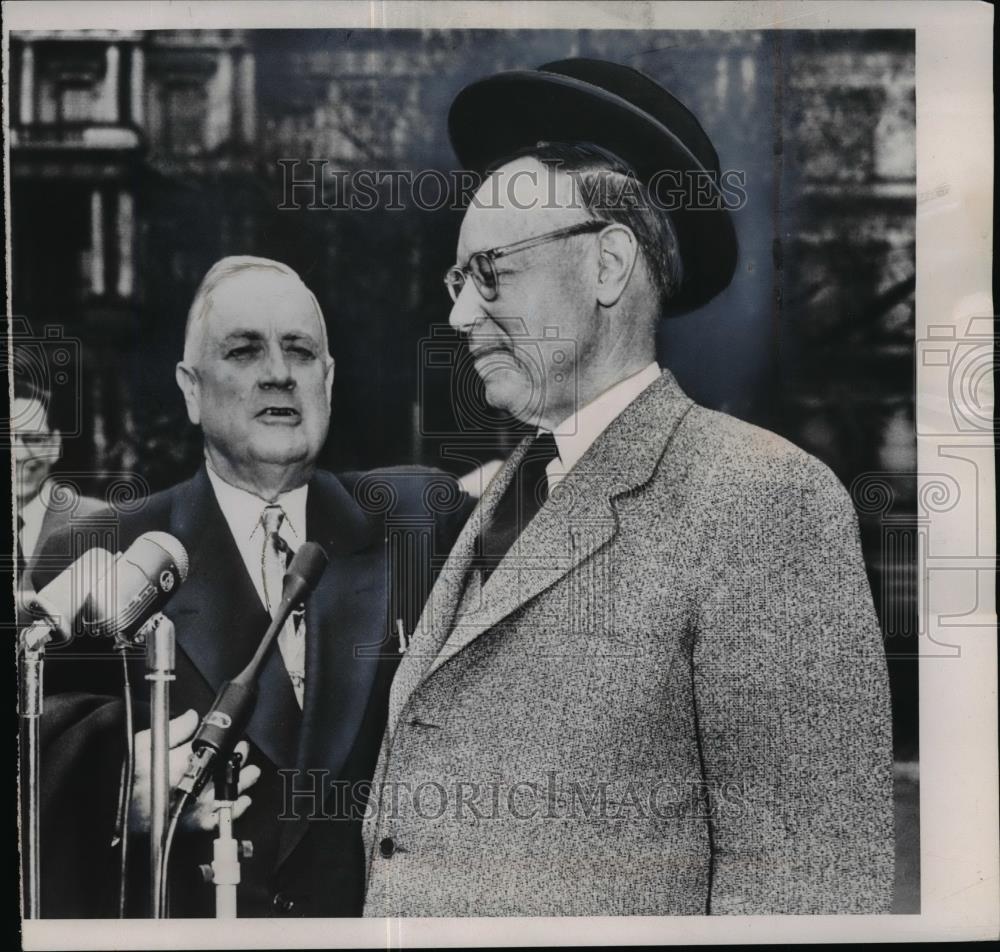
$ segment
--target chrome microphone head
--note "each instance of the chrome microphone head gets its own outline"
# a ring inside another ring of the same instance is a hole
[[[111,571],[102,583],[86,620],[90,634],[100,637],[113,637],[123,643],[131,643],[150,616],[161,609],[187,577],[189,565],[186,550],[176,538],[164,532],[150,532],[139,536],[126,551],[118,556]]]
[[[114,566],[115,556],[104,548],[93,548],[86,551],[73,563],[39,592],[27,592],[22,594],[22,607],[40,624],[44,624],[50,631],[49,643],[53,645],[63,644],[71,640],[76,632],[78,619],[88,616],[95,596],[101,591],[103,581]]]
[[[176,568],[181,582],[186,580],[189,569],[189,561],[187,552],[182,543],[168,532],[152,531],[143,534],[135,541],[147,540],[163,549],[169,556]]]

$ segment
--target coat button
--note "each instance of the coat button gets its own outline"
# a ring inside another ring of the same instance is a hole
[[[279,892],[274,895],[272,902],[275,909],[279,912],[287,914],[292,912],[295,906],[295,901],[291,898]]]
[[[380,853],[383,858],[389,858],[394,854],[396,847],[394,840],[390,837],[385,837],[380,841],[379,846]]]

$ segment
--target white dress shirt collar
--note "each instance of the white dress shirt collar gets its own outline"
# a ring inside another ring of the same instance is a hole
[[[266,605],[261,564],[261,553],[264,542],[261,518],[264,508],[272,504],[245,490],[233,486],[225,481],[206,464],[210,482],[221,510],[246,566],[249,575],[262,602]],[[274,503],[281,506],[285,514],[279,533],[293,551],[298,549],[306,540],[306,509],[308,484],[278,496]]]
[[[616,417],[661,375],[661,369],[655,361],[637,373],[617,383],[556,426],[553,432],[559,454],[546,468],[550,488],[564,478]]]

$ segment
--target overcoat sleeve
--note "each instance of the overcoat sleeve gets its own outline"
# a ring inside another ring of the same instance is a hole
[[[713,554],[711,594],[702,600],[692,654],[699,742],[710,810],[712,863],[709,913],[716,914],[888,913],[894,875],[891,722],[885,653],[860,550],[855,512],[842,485],[816,460],[795,459],[778,475],[733,495],[730,512],[720,512],[705,552]]]

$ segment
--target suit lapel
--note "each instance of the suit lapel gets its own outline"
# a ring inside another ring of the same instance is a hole
[[[383,636],[388,601],[384,551],[373,543],[380,541],[371,522],[335,476],[323,472],[312,483],[308,505],[307,537],[323,546],[330,562],[306,605],[307,669],[318,676],[308,675],[304,703],[304,722],[298,764],[327,768],[338,774],[350,749],[364,713],[376,670]]]
[[[614,538],[618,526],[613,500],[648,483],[676,427],[692,404],[666,371],[618,416],[562,481],[522,533],[484,587],[480,604],[455,619],[435,659],[424,669],[425,676],[433,673],[467,645],[578,567]]]
[[[62,512],[58,513],[47,506],[44,512],[41,527],[31,556],[27,558],[21,567],[22,571],[18,581],[19,585],[25,580],[31,580],[37,567],[40,554],[43,550],[49,537],[68,523],[68,519]],[[18,544],[15,538],[15,546]]]
[[[171,511],[171,532],[184,544],[190,559],[189,578],[167,606],[166,614],[176,623],[177,642],[214,691],[238,673],[250,659],[270,621],[249,576],[203,467],[177,494]],[[257,704],[247,730],[248,737],[278,767],[294,767],[301,715],[279,652],[275,647],[261,671]]]
[[[373,525],[337,478],[327,473],[318,473],[311,484],[307,505],[307,537],[323,546],[330,561],[317,587],[306,603],[306,682],[301,729],[295,763],[300,770],[317,769],[329,771],[330,778],[338,777],[352,748],[369,703],[385,630],[388,600],[385,555]],[[306,818],[280,824],[279,863],[284,862],[309,828]]]
[[[74,519],[81,519],[101,508],[99,504],[80,495],[67,484],[57,482],[52,485],[52,495],[50,504],[45,506],[38,536],[32,553],[23,566],[22,579],[32,579],[41,554],[51,536],[72,526]],[[58,505],[55,505],[55,497],[58,497]]]
[[[33,558],[43,549],[49,537],[69,522],[69,517],[61,512],[59,512],[47,507],[44,512],[42,522],[33,553]]]

